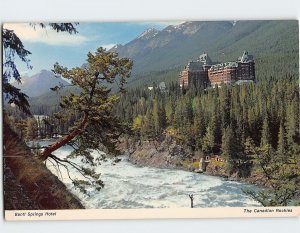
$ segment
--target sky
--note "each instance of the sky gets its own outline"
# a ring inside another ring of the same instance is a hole
[[[32,70],[29,70],[26,65],[17,58],[16,59],[17,68],[19,69],[21,76],[31,76],[38,73],[44,69],[51,70],[56,62],[69,68],[82,65],[85,61],[87,52],[95,52],[97,48],[101,46],[107,49],[109,49],[117,44],[125,44],[132,40],[146,30],[150,28],[162,29],[169,25],[175,25],[183,22],[178,21],[168,21],[164,22],[114,22],[92,23],[81,23],[75,27],[79,33],[71,35],[65,32],[58,33],[48,28],[43,29],[38,27],[34,28],[27,24],[26,23],[4,24],[3,28],[12,29],[23,42],[25,48],[32,53],[28,58],[31,60]]]

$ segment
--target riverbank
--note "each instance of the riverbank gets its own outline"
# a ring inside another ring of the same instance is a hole
[[[157,141],[126,139],[121,139],[118,148],[122,153],[128,155],[130,162],[139,166],[144,166],[160,168],[178,169],[188,171],[194,171],[199,169],[199,162],[202,157],[203,159],[203,154],[194,151],[194,153],[170,138],[166,137],[162,137]],[[212,160],[207,164],[206,169],[203,173],[207,175],[221,177],[233,181],[243,182],[267,187],[267,180],[262,174],[255,170],[247,177],[241,177],[236,173],[230,174],[226,167],[226,162],[222,161]]]
[[[78,199],[78,198],[69,192],[63,182],[62,182],[48,170],[44,163],[40,162],[31,152],[29,148],[19,139],[17,135],[10,127],[6,118],[3,125],[4,169],[4,210],[11,210],[52,209],[83,209],[84,207]]]
[[[256,186],[238,182],[232,182],[216,176],[211,176],[185,171],[188,163],[180,163],[176,164],[178,157],[184,158],[192,155],[186,154],[179,145],[173,144],[169,148],[173,155],[168,164],[163,162],[163,156],[156,154],[152,156],[152,161],[149,160],[148,166],[143,166],[138,160],[134,163],[133,157],[121,156],[116,157],[108,156],[99,163],[87,168],[94,169],[97,174],[101,174],[101,179],[105,186],[99,191],[93,186],[89,187],[87,195],[74,186],[71,179],[67,174],[65,170],[61,170],[61,174],[50,164],[46,167],[61,180],[71,193],[81,201],[85,208],[90,209],[109,209],[154,208],[190,208],[190,202],[189,194],[195,195],[194,204],[194,208],[223,207],[240,207],[261,206],[242,190],[259,190]],[[64,158],[71,153],[73,149],[69,145],[58,149],[54,154],[60,158]],[[98,158],[102,157],[102,152],[96,151],[91,151],[94,161],[98,161]],[[75,168],[69,167],[70,176],[74,178],[80,176]],[[71,158],[74,163],[81,165],[81,158]],[[38,142],[43,146],[47,141],[43,140]],[[155,147],[159,150],[160,146],[156,144]],[[155,168],[154,165],[156,165],[162,168]],[[151,141],[148,148],[152,147]],[[148,149],[143,145],[144,150]],[[167,145],[160,145],[163,147]]]
[[[129,161],[127,156],[117,156],[118,162],[116,162],[116,158],[108,157],[94,167],[96,174],[102,173],[100,178],[103,182],[104,186],[100,191],[92,186],[88,188],[88,196],[73,186],[72,182],[65,173],[62,174],[64,183],[74,195],[78,197],[87,209],[138,209],[143,208],[147,209],[154,208],[190,208],[190,201],[189,194],[194,194],[194,208],[225,207],[253,207],[261,205],[242,191],[245,190],[251,190],[255,191],[259,190],[256,186],[238,182],[233,182],[214,176],[209,176],[176,169],[170,169],[156,168],[152,166],[138,166]],[[56,155],[61,158],[72,152],[72,148],[67,146],[56,151]],[[78,173],[76,169],[70,168],[70,176],[75,178]],[[95,160],[101,156],[101,152],[95,151],[91,152]],[[72,161],[80,164],[80,159],[73,159]],[[53,168],[49,168],[55,172]]]

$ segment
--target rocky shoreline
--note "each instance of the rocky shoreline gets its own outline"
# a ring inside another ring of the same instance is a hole
[[[138,166],[146,166],[160,168],[176,169],[190,171],[194,172],[199,169],[199,161],[203,155],[199,153],[193,153],[187,149],[182,145],[180,145],[170,138],[164,137],[156,141],[128,139],[121,139],[118,148],[122,154],[128,155],[130,161]],[[260,186],[266,186],[266,178],[261,174],[254,172],[252,172],[250,176],[245,178],[239,177],[237,173],[231,174],[226,170],[226,163],[214,161],[207,165],[206,170],[202,174],[221,177],[233,181],[243,182]]]

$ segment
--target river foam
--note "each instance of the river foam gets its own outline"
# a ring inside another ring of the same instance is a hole
[[[190,207],[190,202],[189,193],[194,195],[194,208],[209,207],[250,207],[261,206],[256,202],[244,193],[242,189],[257,189],[256,186],[225,180],[223,178],[210,176],[179,170],[164,169],[147,167],[139,167],[133,164],[125,157],[120,157],[121,161],[112,166],[113,161],[109,159],[103,161],[96,167],[96,171],[101,173],[101,178],[105,185],[104,188],[99,191],[92,187],[88,188],[89,195],[85,195],[76,190],[63,167],[60,174],[54,166],[54,165],[48,162],[47,165],[50,170],[59,177],[74,194],[79,197],[85,207],[94,209],[103,208],[113,209],[114,208],[173,208]],[[66,146],[55,152],[55,155],[64,158],[71,152],[71,148]],[[70,168],[72,177],[83,178],[74,169]],[[93,151],[92,154],[96,159],[102,155],[97,152]],[[80,159],[75,159],[75,163],[81,163]],[[40,142],[41,146],[47,144],[47,142]]]

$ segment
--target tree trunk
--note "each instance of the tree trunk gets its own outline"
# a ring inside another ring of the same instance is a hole
[[[49,156],[52,152],[63,146],[69,142],[74,138],[81,133],[81,131],[85,128],[88,118],[88,114],[86,113],[84,113],[84,115],[80,123],[77,128],[72,131],[72,132],[56,142],[50,145],[44,150],[40,156],[41,161],[45,161]]]

